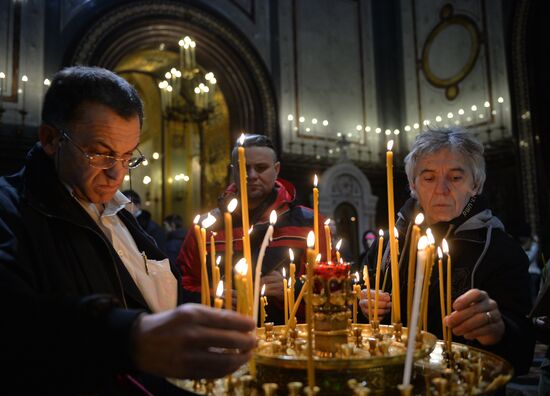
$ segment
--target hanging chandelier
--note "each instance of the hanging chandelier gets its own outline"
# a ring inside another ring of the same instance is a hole
[[[178,41],[179,49],[179,69],[173,66],[164,73],[164,79],[158,85],[161,96],[161,105],[164,116],[170,120],[176,120],[184,122],[206,122],[215,109],[215,103],[214,96],[216,88],[217,80],[212,72],[206,72],[203,76],[196,63],[195,51],[197,46],[196,41],[187,36]]]

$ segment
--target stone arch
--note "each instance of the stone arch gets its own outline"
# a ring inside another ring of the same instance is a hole
[[[96,65],[112,69],[128,53],[166,45],[171,50],[178,53],[177,42],[184,35],[192,35],[203,50],[197,53],[197,62],[218,76],[224,76],[219,81],[219,86],[226,99],[230,115],[230,128],[233,142],[244,131],[267,134],[278,146],[279,142],[276,99],[269,74],[262,60],[250,43],[230,22],[214,14],[185,3],[165,0],[167,1],[136,1],[115,7],[98,19],[86,32],[76,44],[73,51],[65,56],[66,62],[72,64]]]
[[[378,198],[372,194],[372,189],[369,180],[363,172],[350,161],[345,161],[332,166],[323,173],[320,179],[320,185],[323,189],[319,202],[319,210],[322,215],[328,217],[332,217],[337,206],[343,203],[348,203],[355,207],[358,215],[359,238],[365,230],[374,228],[375,224],[376,206]]]

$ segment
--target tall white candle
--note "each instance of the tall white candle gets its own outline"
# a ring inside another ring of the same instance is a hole
[[[258,317],[258,312],[260,292],[260,280],[262,264],[266,249],[272,237],[274,229],[273,226],[277,220],[277,215],[275,210],[272,210],[270,217],[270,224],[267,230],[262,243],[259,253],[258,260],[256,264],[256,267],[254,283],[253,308],[253,319],[255,323],[257,323]]]
[[[403,386],[408,386],[410,383],[412,368],[416,339],[417,326],[420,313],[420,304],[422,288],[424,276],[424,269],[426,258],[426,250],[428,243],[426,236],[422,236],[418,243],[417,259],[415,284],[412,311],[412,316],[409,328],[408,329],[407,350],[404,369],[403,380]]]

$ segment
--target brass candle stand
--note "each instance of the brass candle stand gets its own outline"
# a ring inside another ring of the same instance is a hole
[[[274,395],[287,396],[309,395],[328,396],[351,395],[476,395],[489,394],[505,384],[513,374],[511,366],[501,358],[487,352],[456,343],[452,344],[452,356],[445,352],[443,341],[438,341],[434,335],[424,331],[417,332],[414,355],[415,364],[410,387],[402,387],[408,330],[399,323],[390,325],[351,323],[349,307],[353,301],[354,295],[347,265],[334,265],[321,263],[314,270],[312,295],[303,298],[312,298],[313,312],[313,351],[315,374],[315,389],[308,389],[307,364],[308,360],[307,339],[307,325],[290,320],[288,326],[266,323],[264,327],[257,329],[258,345],[255,353],[256,377],[249,376],[246,365],[231,376],[215,381],[195,381],[171,380],[174,384],[203,395],[267,396]]]

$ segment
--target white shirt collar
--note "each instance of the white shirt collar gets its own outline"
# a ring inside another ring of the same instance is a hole
[[[117,190],[113,197],[107,203],[103,204],[103,211],[100,213],[98,205],[81,199],[74,194],[72,187],[65,183],[63,183],[69,192],[81,205],[90,209],[100,217],[103,216],[114,216],[121,210],[129,203],[132,202],[119,190]]]

